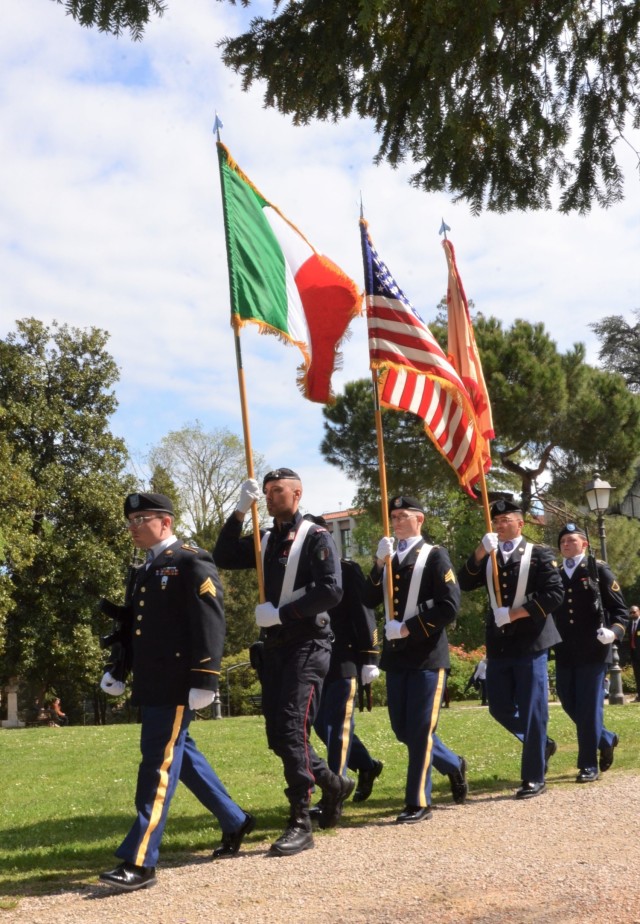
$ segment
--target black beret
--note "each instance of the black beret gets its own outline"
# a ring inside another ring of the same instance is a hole
[[[522,510],[521,506],[514,502],[501,497],[491,505],[490,514],[492,518],[498,516],[516,512],[522,514]]]
[[[294,471],[288,468],[281,468],[268,472],[263,479],[263,493],[267,483],[273,481],[284,479],[290,479],[301,480],[299,475]]]
[[[562,537],[568,534],[578,535],[585,539],[587,539],[585,531],[575,523],[567,523],[560,531],[558,537],[558,546]]]
[[[173,515],[174,511],[171,499],[165,495],[156,493],[144,493],[138,492],[127,496],[124,503],[124,508],[125,518],[132,514],[136,514],[146,511],[163,512]]]
[[[403,509],[411,509],[419,511],[424,514],[424,509],[421,503],[416,498],[408,496],[397,496],[390,499],[388,504],[389,514],[394,510]]]

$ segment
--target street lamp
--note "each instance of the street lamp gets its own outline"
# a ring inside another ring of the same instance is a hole
[[[596,514],[600,541],[601,557],[606,563],[607,559],[606,538],[604,516],[609,506],[610,495],[613,488],[608,482],[601,479],[599,473],[594,473],[594,479],[585,486],[585,492],[590,510]],[[610,669],[609,704],[624,705],[624,696],[622,688],[622,672],[620,668],[618,646],[616,641],[612,645],[612,664]]]

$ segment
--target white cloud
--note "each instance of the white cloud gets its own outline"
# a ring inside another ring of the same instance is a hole
[[[597,359],[597,343],[588,325],[610,312],[627,315],[640,306],[638,184],[633,155],[622,148],[628,174],[627,199],[613,209],[579,218],[549,213],[471,216],[467,207],[441,195],[424,195],[409,186],[410,166],[394,171],[371,164],[378,145],[370,124],[351,119],[337,125],[320,123],[296,129],[288,118],[263,108],[261,88],[242,94],[239,77],[222,66],[217,41],[235,32],[246,11],[206,0],[172,1],[165,17],[150,24],[142,44],[81,29],[58,4],[41,0],[3,0],[0,16],[0,154],[2,161],[0,212],[0,335],[4,336],[18,318],[30,316],[82,326],[95,325],[111,332],[110,348],[121,369],[115,427],[137,457],[171,429],[198,418],[207,427],[241,429],[216,152],[211,128],[216,108],[224,121],[223,139],[249,177],[310,239],[360,282],[362,278],[358,221],[360,194],[376,247],[417,309],[429,318],[446,289],[446,268],[438,231],[443,215],[450,227],[465,288],[478,309],[509,324],[516,316],[542,322],[563,350],[580,340],[588,344],[590,362]],[[299,353],[251,330],[242,336],[254,448],[274,465],[292,465],[304,475],[306,508],[320,513],[350,504],[355,487],[324,462],[317,451],[323,434],[321,408],[303,401],[294,385]],[[339,389],[346,380],[368,375],[365,325],[356,323],[335,386]]]

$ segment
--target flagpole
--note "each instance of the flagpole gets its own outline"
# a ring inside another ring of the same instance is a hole
[[[239,332],[234,325],[234,339],[242,421],[247,475],[251,479],[255,478],[247,398]],[[261,603],[265,602],[264,578],[262,560],[258,510],[257,503],[253,501],[251,508],[256,569],[258,585],[259,599]],[[225,230],[225,238],[227,231],[226,198],[224,194],[222,171],[220,167],[220,178]],[[220,128],[224,126],[216,110],[213,129],[218,143],[220,145]],[[232,292],[232,284],[230,266],[227,252],[227,264],[229,276],[229,287]]]
[[[378,373],[375,367],[372,371],[372,378],[374,398],[374,414],[376,430],[381,501],[383,529],[384,536],[390,536],[390,529],[388,507],[388,498],[381,413],[378,390]],[[393,618],[393,577],[391,565],[391,555],[385,559],[386,567],[386,591],[388,602],[386,610],[389,618]]]
[[[486,531],[491,533],[491,518],[486,481],[482,460],[479,463],[481,493],[485,520]],[[490,554],[492,563],[493,578],[497,605],[502,607],[502,601],[499,578],[496,551],[492,550]]]
[[[238,379],[244,440],[247,472],[248,478],[255,479],[253,457],[245,382],[239,333],[234,330],[234,334]],[[259,596],[260,603],[265,602],[264,581],[258,511],[257,502],[251,504],[251,512]]]

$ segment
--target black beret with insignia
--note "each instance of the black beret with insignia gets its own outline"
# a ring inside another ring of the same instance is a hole
[[[268,482],[286,479],[290,479],[301,480],[299,475],[294,471],[288,468],[281,468],[268,472],[263,479],[263,493]]]
[[[576,524],[571,522],[566,524],[560,531],[558,537],[558,546],[560,541],[565,535],[570,534],[578,535],[587,540],[586,532],[580,527]]]
[[[407,509],[416,510],[424,514],[424,509],[420,501],[413,497],[412,496],[396,496],[390,499],[388,505],[389,514],[394,510],[403,509]]]
[[[520,505],[513,501],[505,498],[500,498],[491,505],[490,512],[491,517],[493,518],[497,516],[504,515],[511,513],[518,513],[522,514],[522,509]]]
[[[171,499],[165,495],[156,493],[147,493],[137,492],[127,496],[124,503],[125,518],[132,514],[138,514],[145,511],[162,512],[173,515],[174,511]]]

